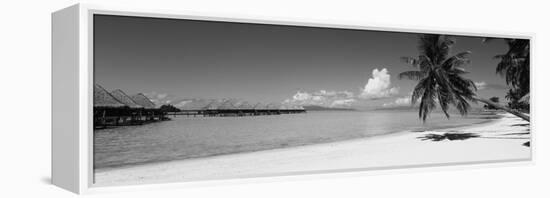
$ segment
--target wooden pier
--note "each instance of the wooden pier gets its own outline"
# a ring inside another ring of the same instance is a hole
[[[160,121],[170,120],[165,112],[162,112],[157,110],[122,108],[94,108],[94,128],[105,128],[113,126],[141,125],[143,124]]]
[[[147,97],[140,93],[133,96],[128,96],[121,90],[115,90],[111,92],[106,91],[104,88],[96,84],[94,88],[94,106],[93,119],[94,128],[104,128],[112,126],[137,125],[164,120],[168,120],[166,113],[158,108],[155,108],[155,104],[148,99]]]
[[[197,107],[197,110],[181,110],[171,105],[164,105],[159,108],[148,98],[144,94],[140,93],[135,95],[129,96],[121,90],[114,90],[109,92],[99,85],[96,84],[94,88],[94,102],[93,121],[94,129],[106,128],[108,127],[130,125],[139,125],[159,121],[170,120],[169,116],[182,116],[195,117],[200,116],[204,117],[255,116],[273,115],[306,113],[306,110],[300,107],[284,105],[273,103],[265,105],[259,103],[252,105],[247,102],[238,103],[232,100],[218,101],[213,101],[203,106]]]
[[[190,117],[195,117],[199,116],[206,117],[218,117],[241,116],[253,116],[272,115],[291,114],[306,113],[306,110],[302,109],[208,109],[204,110],[182,110],[179,112],[167,112],[166,115],[169,116],[178,116],[178,115]]]

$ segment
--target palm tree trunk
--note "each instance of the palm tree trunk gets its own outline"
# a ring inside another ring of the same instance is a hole
[[[526,114],[520,112],[516,110],[506,107],[487,99],[480,98],[474,97],[474,99],[478,101],[494,107],[498,109],[500,109],[512,114],[521,118],[529,122],[530,122],[530,116]]]

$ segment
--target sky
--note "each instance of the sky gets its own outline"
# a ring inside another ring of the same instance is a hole
[[[264,103],[285,103],[299,105],[318,105],[330,107],[350,107],[367,109],[410,105],[410,94],[416,82],[397,78],[398,73],[414,69],[399,59],[404,56],[418,56],[417,46],[419,34],[411,33],[308,27],[167,19],[100,15],[95,15],[94,20],[94,81],[109,90],[120,89],[129,94],[144,93],[157,103],[170,103],[177,100],[194,98],[213,99],[231,98]],[[471,64],[465,68],[470,73],[465,76],[478,84],[478,95],[485,98],[496,96],[503,100],[507,89],[504,78],[494,72],[498,61],[492,57],[507,52],[507,47],[501,39],[482,44],[481,38],[458,36],[452,50],[452,54],[464,51],[471,51]]]

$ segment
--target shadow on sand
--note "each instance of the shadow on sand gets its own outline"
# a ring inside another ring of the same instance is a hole
[[[472,133],[444,133],[443,135],[435,134],[431,133],[433,134],[428,134],[424,136],[417,138],[423,141],[429,140],[437,142],[444,140],[452,140],[450,141],[459,140],[465,140],[467,139],[479,137],[479,135]]]
[[[529,126],[530,124],[531,123],[527,123],[525,124],[515,124],[510,126]]]
[[[423,141],[429,140],[434,141],[439,141],[448,140],[452,141],[457,140],[464,140],[472,138],[479,138],[500,139],[531,139],[528,137],[481,137],[480,135],[473,133],[445,133],[441,135],[439,134],[428,134],[424,136],[419,137],[417,138]],[[503,134],[506,135],[525,135],[530,133],[513,133],[511,134]],[[528,141],[524,143],[521,146],[530,147],[530,141]]]
[[[420,137],[417,137],[423,141],[429,140],[434,141],[439,141],[446,140],[446,139],[451,141],[458,140],[464,140],[472,138],[480,137],[479,135],[472,133],[445,133],[441,135],[439,134],[428,134],[424,136]]]

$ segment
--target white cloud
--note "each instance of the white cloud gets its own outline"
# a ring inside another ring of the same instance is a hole
[[[323,96],[312,96],[312,100],[315,101],[319,102],[324,100],[326,98]]]
[[[145,97],[146,96],[154,103],[158,106],[166,104],[170,104],[175,98],[176,97],[171,95],[164,93],[153,92],[155,91],[149,93],[145,93]]]
[[[298,91],[293,97],[293,100],[301,101],[305,100],[309,100],[311,98],[311,94],[310,94],[306,92],[302,92]]]
[[[191,102],[190,100],[184,100],[180,102],[174,105],[177,107],[182,107]]]
[[[487,83],[483,81],[481,82],[474,82],[474,83],[478,90],[482,90],[486,88],[487,88]]]
[[[359,95],[357,95],[349,91],[339,91],[321,90],[313,92],[307,92],[299,91],[289,99],[287,99],[282,103],[294,105],[316,105],[328,107],[349,107],[357,103],[359,99],[367,99],[365,100],[388,98],[398,93],[398,87],[391,87],[390,76],[387,69],[384,68],[380,70],[376,69],[372,70],[372,76],[367,82]]]
[[[158,99],[162,99],[166,98],[167,94],[159,94],[157,95]]]
[[[391,79],[387,69],[383,68],[382,70],[374,69],[372,72],[372,78],[368,79],[367,83],[359,96],[360,98],[367,99],[377,99],[386,98],[394,95],[398,93],[398,88],[394,87],[391,87]]]
[[[392,102],[386,103],[383,104],[383,107],[387,107],[404,106],[410,106],[411,104],[411,98],[410,96],[406,96],[404,97],[396,98],[396,100]]]
[[[354,99],[342,99],[340,100],[335,100],[328,106],[333,107],[349,107],[354,103],[357,101]]]
[[[354,97],[354,94],[352,92],[346,91],[333,91],[319,90],[321,91],[314,92],[313,95],[316,95],[328,97],[345,97],[350,98]]]
[[[335,91],[331,91],[321,90],[317,92],[314,92],[318,95],[328,95],[326,96],[332,95],[336,95],[336,92]]]
[[[328,107],[348,107],[352,105],[355,101],[353,92],[345,91],[334,91],[321,90],[311,93],[299,91],[295,94],[289,99],[284,100],[283,104],[298,105],[302,106],[305,105],[316,105]]]
[[[409,97],[405,97],[401,98],[397,98],[395,102],[398,105],[410,105],[411,103],[411,98]]]

